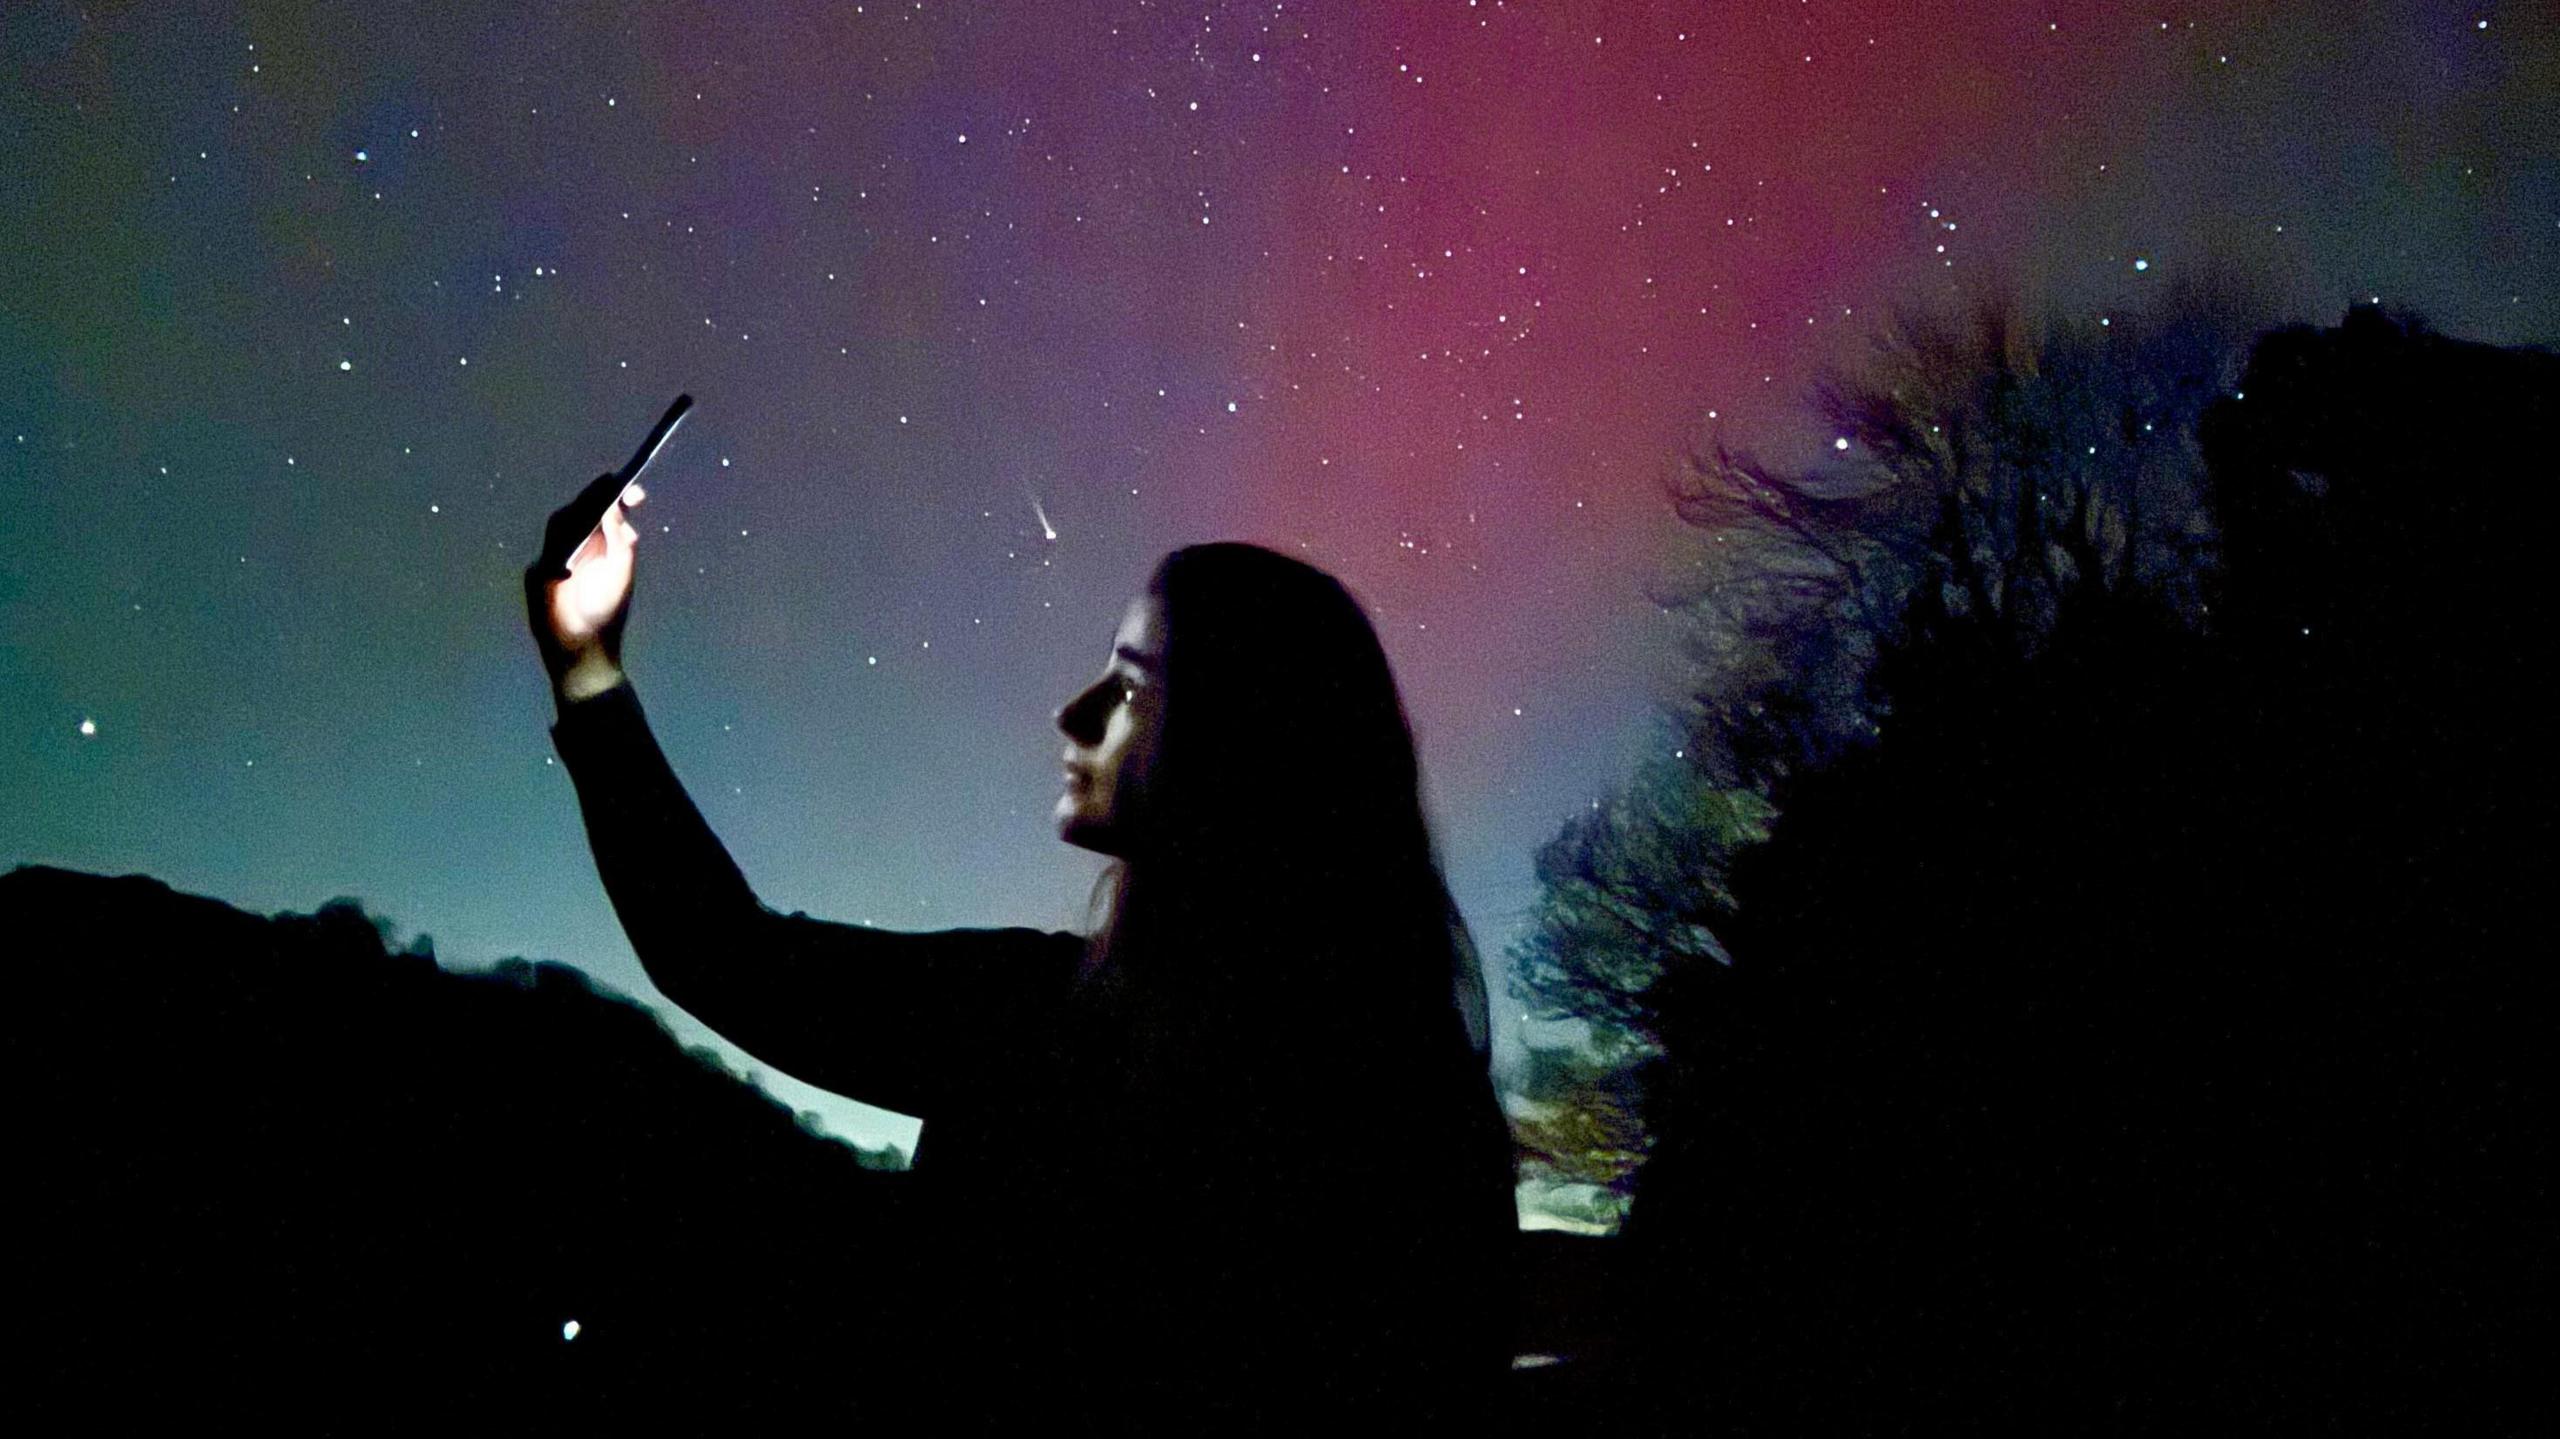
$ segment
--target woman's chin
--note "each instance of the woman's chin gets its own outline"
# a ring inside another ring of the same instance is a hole
[[[1082,835],[1091,828],[1091,820],[1083,813],[1074,793],[1070,792],[1061,795],[1053,808],[1052,819],[1060,837],[1070,843],[1082,843]]]

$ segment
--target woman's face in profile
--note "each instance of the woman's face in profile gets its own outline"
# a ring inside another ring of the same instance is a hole
[[[1101,678],[1058,711],[1056,725],[1067,738],[1064,787],[1055,810],[1061,839],[1115,857],[1128,858],[1142,826],[1145,778],[1153,758],[1163,711],[1163,628],[1160,601],[1143,594],[1131,602],[1119,626]]]

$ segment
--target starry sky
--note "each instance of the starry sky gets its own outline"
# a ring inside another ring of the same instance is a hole
[[[1855,356],[1883,314],[1986,292],[2084,319],[2206,270],[2243,276],[2269,315],[2326,321],[2376,296],[2462,337],[2518,344],[2560,337],[2560,11],[2524,4],[1929,3],[1925,0],[828,3],[146,5],[19,0],[0,8],[0,637],[0,859],[151,875],[258,910],[354,895],[457,966],[547,956],[649,996],[592,871],[521,609],[519,578],[549,510],[626,455],[678,391],[698,406],[652,472],[627,662],[677,769],[769,905],[888,926],[1080,925],[1096,861],[1054,839],[1055,708],[1099,670],[1123,604],[1168,547],[1247,538],[1328,567],[1368,602],[1407,692],[1455,891],[1491,957],[1532,900],[1531,851],[1660,738],[1648,717],[1675,675],[1670,627],[1645,592],[1680,552],[1660,482],[1707,429],[1785,461],[1828,453],[1803,404],[1818,367]],[[772,1087],[864,1142],[902,1138],[900,1125],[777,1079]]]

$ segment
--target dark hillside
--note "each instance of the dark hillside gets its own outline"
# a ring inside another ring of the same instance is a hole
[[[902,1175],[869,1173],[855,1151],[804,1130],[788,1110],[676,1042],[652,1014],[560,965],[513,962],[488,975],[446,973],[426,954],[394,954],[352,902],[268,920],[137,877],[109,879],[27,866],[0,879],[16,987],[6,1051],[19,1122],[11,1152],[23,1246],[15,1283],[17,1407],[55,1425],[245,1413],[293,1428],[651,1419],[733,1423],[800,1413],[853,1414],[855,1355],[877,1349],[894,1316]]]

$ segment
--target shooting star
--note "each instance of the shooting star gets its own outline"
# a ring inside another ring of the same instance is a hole
[[[1054,543],[1059,537],[1037,497],[1032,495],[1026,486],[1025,492],[1043,531],[1044,539]]]

